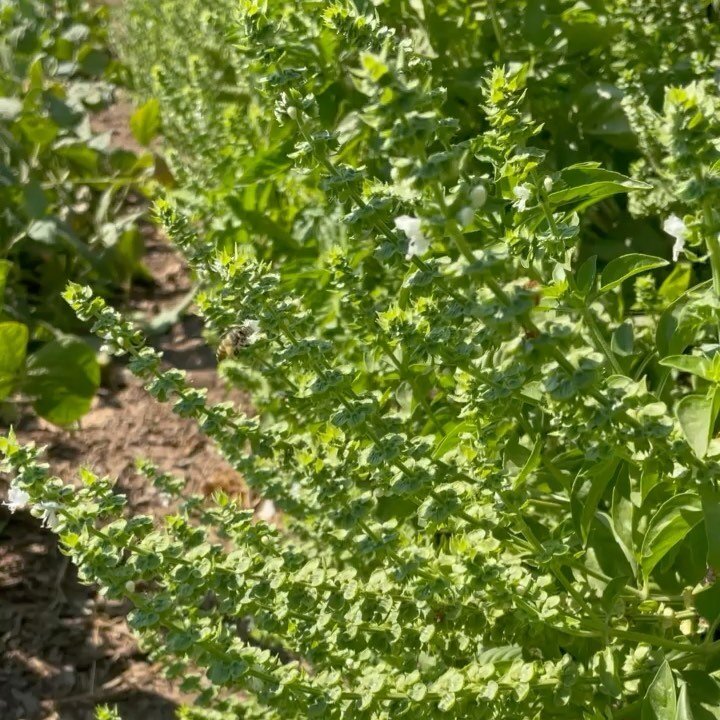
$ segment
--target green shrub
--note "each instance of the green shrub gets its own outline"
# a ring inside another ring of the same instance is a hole
[[[159,216],[198,277],[200,306],[229,380],[252,390],[255,414],[211,403],[90,289],[71,284],[64,297],[115,354],[125,355],[152,395],[198,423],[255,490],[283,511],[283,530],[256,520],[222,492],[211,501],[189,496],[163,523],[126,515],[111,482],[84,471],[79,491],[49,477],[34,449],[3,441],[15,506],[28,504],[56,530],[86,579],[135,604],[130,620],[148,649],[198,702],[186,717],[343,718],[547,718],[703,720],[719,716],[718,452],[720,260],[718,202],[720,92],[716,79],[718,29],[697,3],[572,2],[247,2],[213,5],[133,0],[127,38],[144,29],[147,38],[130,61],[137,85],[159,99],[171,155],[185,189],[157,206]],[[146,465],[145,471],[166,492],[181,492],[177,481]]]
[[[112,99],[113,83],[123,72],[108,52],[106,32],[107,11],[76,0],[50,3],[26,0],[17,2],[0,2],[0,249],[0,402],[17,391],[31,400],[37,413],[58,424],[70,424],[86,411],[99,383],[99,373],[94,351],[81,340],[66,334],[82,332],[82,326],[58,297],[69,280],[90,283],[105,295],[117,293],[139,270],[143,245],[136,223],[139,213],[126,208],[127,193],[142,181],[153,158],[109,147],[107,136],[92,133],[89,113],[107,105]]]

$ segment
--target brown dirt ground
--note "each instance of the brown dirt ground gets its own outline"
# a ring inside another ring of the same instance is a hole
[[[59,551],[55,538],[27,513],[10,514],[0,505],[0,719],[5,720],[91,720],[94,706],[101,703],[117,704],[124,719],[165,720],[174,717],[174,710],[183,699],[139,650],[124,620],[127,607],[106,602],[93,589],[82,586],[67,559]],[[69,482],[81,466],[118,478],[119,491],[126,493],[131,511],[161,515],[164,509],[156,491],[133,470],[136,457],[152,459],[162,470],[185,476],[190,491],[207,493],[219,487],[246,499],[242,482],[191,421],[174,416],[169,406],[156,403],[121,365],[112,367],[110,384],[97,395],[92,410],[83,419],[78,430],[60,430],[29,415],[21,417],[16,429],[20,439],[47,446],[47,460],[55,473]],[[191,288],[190,276],[181,259],[153,228],[148,226],[146,263],[155,283],[132,291],[126,310],[153,316],[178,304]],[[217,380],[214,355],[201,339],[202,321],[188,313],[155,342],[170,365],[186,370],[192,383],[208,388],[212,400],[230,399],[243,405],[247,401],[240,393],[229,393]],[[131,105],[124,101],[94,120],[97,129],[113,131],[115,143],[131,146],[126,129]],[[4,496],[5,485],[0,478],[0,495]]]

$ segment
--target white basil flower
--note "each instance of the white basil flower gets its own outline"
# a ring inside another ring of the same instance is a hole
[[[404,233],[408,239],[408,249],[406,257],[409,259],[415,256],[421,256],[429,250],[430,244],[422,230],[420,219],[412,216],[405,215],[395,218],[395,227]]]
[[[487,198],[487,191],[483,185],[477,185],[471,190],[470,195],[470,201],[474,209],[479,209],[485,205]]]
[[[42,502],[37,506],[42,512],[41,518],[44,526],[51,530],[55,530],[59,524],[59,519],[57,513],[61,506],[56,503],[52,502]]]
[[[663,228],[664,232],[676,239],[673,248],[673,261],[677,262],[684,249],[685,243],[685,239],[687,235],[687,228],[683,220],[674,213],[664,221]]]
[[[3,504],[8,507],[11,513],[21,510],[27,507],[30,497],[28,493],[20,488],[11,486],[8,493],[8,500]]]
[[[458,221],[462,228],[466,227],[472,223],[475,215],[475,211],[472,207],[468,206],[461,209],[458,214]]]
[[[543,181],[543,186],[545,190],[546,193],[548,194],[552,191],[553,187],[553,181],[551,177],[550,176],[546,176]]]
[[[514,187],[513,193],[516,198],[514,205],[521,212],[523,212],[532,198],[532,187],[528,183]]]

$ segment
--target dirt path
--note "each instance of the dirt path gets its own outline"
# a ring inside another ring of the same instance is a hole
[[[106,603],[94,590],[80,585],[72,567],[59,551],[54,537],[27,513],[11,515],[0,505],[0,719],[5,720],[91,720],[96,703],[116,703],[125,720],[169,720],[182,698],[138,649],[125,622],[126,606]],[[121,365],[113,367],[111,387],[102,389],[78,431],[59,430],[29,415],[21,420],[17,429],[20,439],[47,446],[47,459],[55,473],[69,481],[81,466],[118,478],[118,488],[127,495],[131,511],[153,514],[165,511],[158,494],[134,470],[135,458],[146,457],[163,469],[186,477],[190,491],[208,494],[219,486],[232,494],[243,495],[243,484],[192,422],[174,416],[169,406],[156,403]],[[190,276],[181,259],[153,228],[148,226],[146,263],[156,281],[151,287],[135,289],[128,301],[129,309],[153,316],[178,304],[191,288]],[[191,383],[208,388],[212,400],[227,399],[228,393],[217,381],[214,356],[202,340],[200,319],[188,314],[155,342],[171,365],[187,370]],[[131,105],[122,101],[95,118],[95,129],[113,132],[113,143],[133,149],[127,129]],[[235,392],[230,399],[243,404],[244,398]],[[4,496],[5,486],[0,478],[0,496]]]

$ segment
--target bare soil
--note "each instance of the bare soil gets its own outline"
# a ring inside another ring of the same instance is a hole
[[[11,515],[0,505],[0,719],[5,720],[91,720],[95,704],[116,703],[124,719],[165,720],[173,717],[182,696],[168,684],[138,648],[124,620],[128,606],[108,603],[92,589],[82,586],[68,560],[60,553],[55,537],[25,512]],[[189,491],[208,494],[218,487],[247,500],[241,478],[227,464],[191,421],[175,416],[168,405],[162,405],[150,397],[123,366],[112,365],[108,383],[76,430],[60,430],[28,414],[22,417],[16,428],[20,440],[47,446],[47,459],[54,473],[70,482],[81,466],[118,479],[118,490],[126,494],[131,511],[159,515],[166,511],[157,492],[134,471],[136,457],[149,458],[164,470],[186,477]],[[178,305],[191,289],[191,278],[182,260],[154,228],[148,226],[146,264],[155,282],[132,290],[124,311],[153,317]],[[230,399],[242,405],[247,401],[240,393],[229,393],[217,380],[214,355],[201,338],[202,324],[198,317],[188,313],[155,340],[170,365],[186,370],[191,383],[208,388],[212,400]],[[127,131],[130,103],[122,102],[95,118],[96,130],[109,130],[118,143],[135,150]],[[4,497],[6,485],[0,478],[0,498]]]

